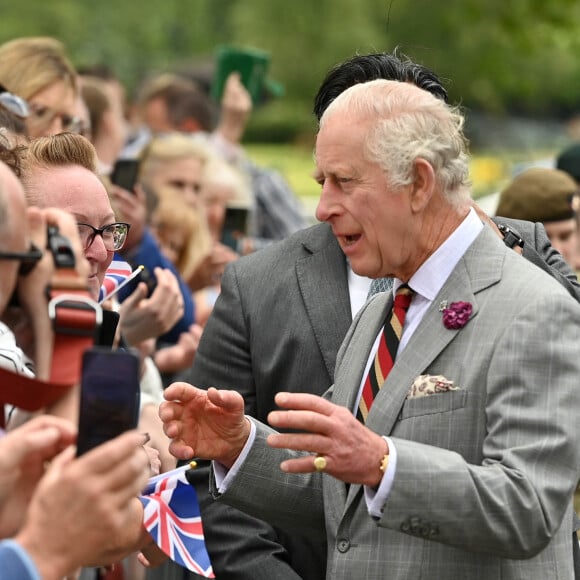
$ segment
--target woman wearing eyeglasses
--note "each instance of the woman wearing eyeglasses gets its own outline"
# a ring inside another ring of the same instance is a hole
[[[79,92],[76,72],[69,59],[62,44],[58,40],[48,37],[25,37],[13,40],[0,45],[0,83],[6,90],[23,99],[28,103],[29,113],[25,121],[28,136],[32,138],[52,135],[63,132],[80,132],[81,120],[76,115],[76,105]]]

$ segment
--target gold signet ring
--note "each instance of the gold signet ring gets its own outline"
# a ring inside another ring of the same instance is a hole
[[[325,470],[327,466],[327,461],[325,457],[321,456],[317,456],[314,460],[314,466],[317,471],[321,472]]]

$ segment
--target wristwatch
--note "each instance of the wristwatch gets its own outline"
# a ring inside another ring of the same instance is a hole
[[[516,246],[520,246],[523,250],[524,244],[524,240],[513,230],[504,224],[497,224],[498,229],[502,233],[504,242],[506,246],[512,249]]]

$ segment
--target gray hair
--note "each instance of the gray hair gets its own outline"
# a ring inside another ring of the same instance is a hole
[[[364,154],[369,161],[378,163],[385,173],[391,186],[397,188],[410,184],[414,179],[414,162],[420,158],[428,162],[433,168],[439,188],[451,204],[461,203],[469,198],[469,158],[467,150],[467,141],[463,133],[464,118],[457,108],[449,106],[429,93],[408,83],[380,79],[352,86],[336,98],[324,114],[320,123],[321,130],[327,119],[337,113],[348,114],[373,123],[367,137]]]

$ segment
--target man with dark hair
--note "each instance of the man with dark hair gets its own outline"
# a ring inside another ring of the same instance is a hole
[[[356,55],[345,61],[336,65],[328,72],[315,97],[313,111],[318,121],[332,101],[346,89],[354,84],[367,82],[377,79],[387,79],[412,83],[448,103],[448,96],[447,91],[435,73],[427,68],[394,51],[393,54],[379,53],[364,55]]]
[[[203,334],[193,368],[182,378],[200,387],[236,388],[244,397],[247,414],[265,421],[269,412],[276,408],[274,397],[280,389],[291,392],[321,394],[332,384],[337,352],[353,318],[364,302],[370,285],[370,279],[358,276],[352,271],[328,224],[318,224],[295,234],[279,244],[231,264],[224,273],[221,294]],[[202,507],[208,548],[218,577],[243,579],[298,578],[318,579],[324,576],[325,545],[283,532],[220,503],[211,502],[207,495],[207,474],[201,469],[193,473],[200,498],[208,498]],[[338,94],[353,84],[375,79],[380,74],[393,79],[413,83],[445,101],[447,93],[435,74],[427,68],[389,53],[358,55],[331,69],[315,97],[315,114],[319,117]],[[537,237],[532,227],[525,240],[524,251],[537,247],[554,261],[558,257],[547,241]],[[570,271],[561,258],[558,266],[563,272]]]

